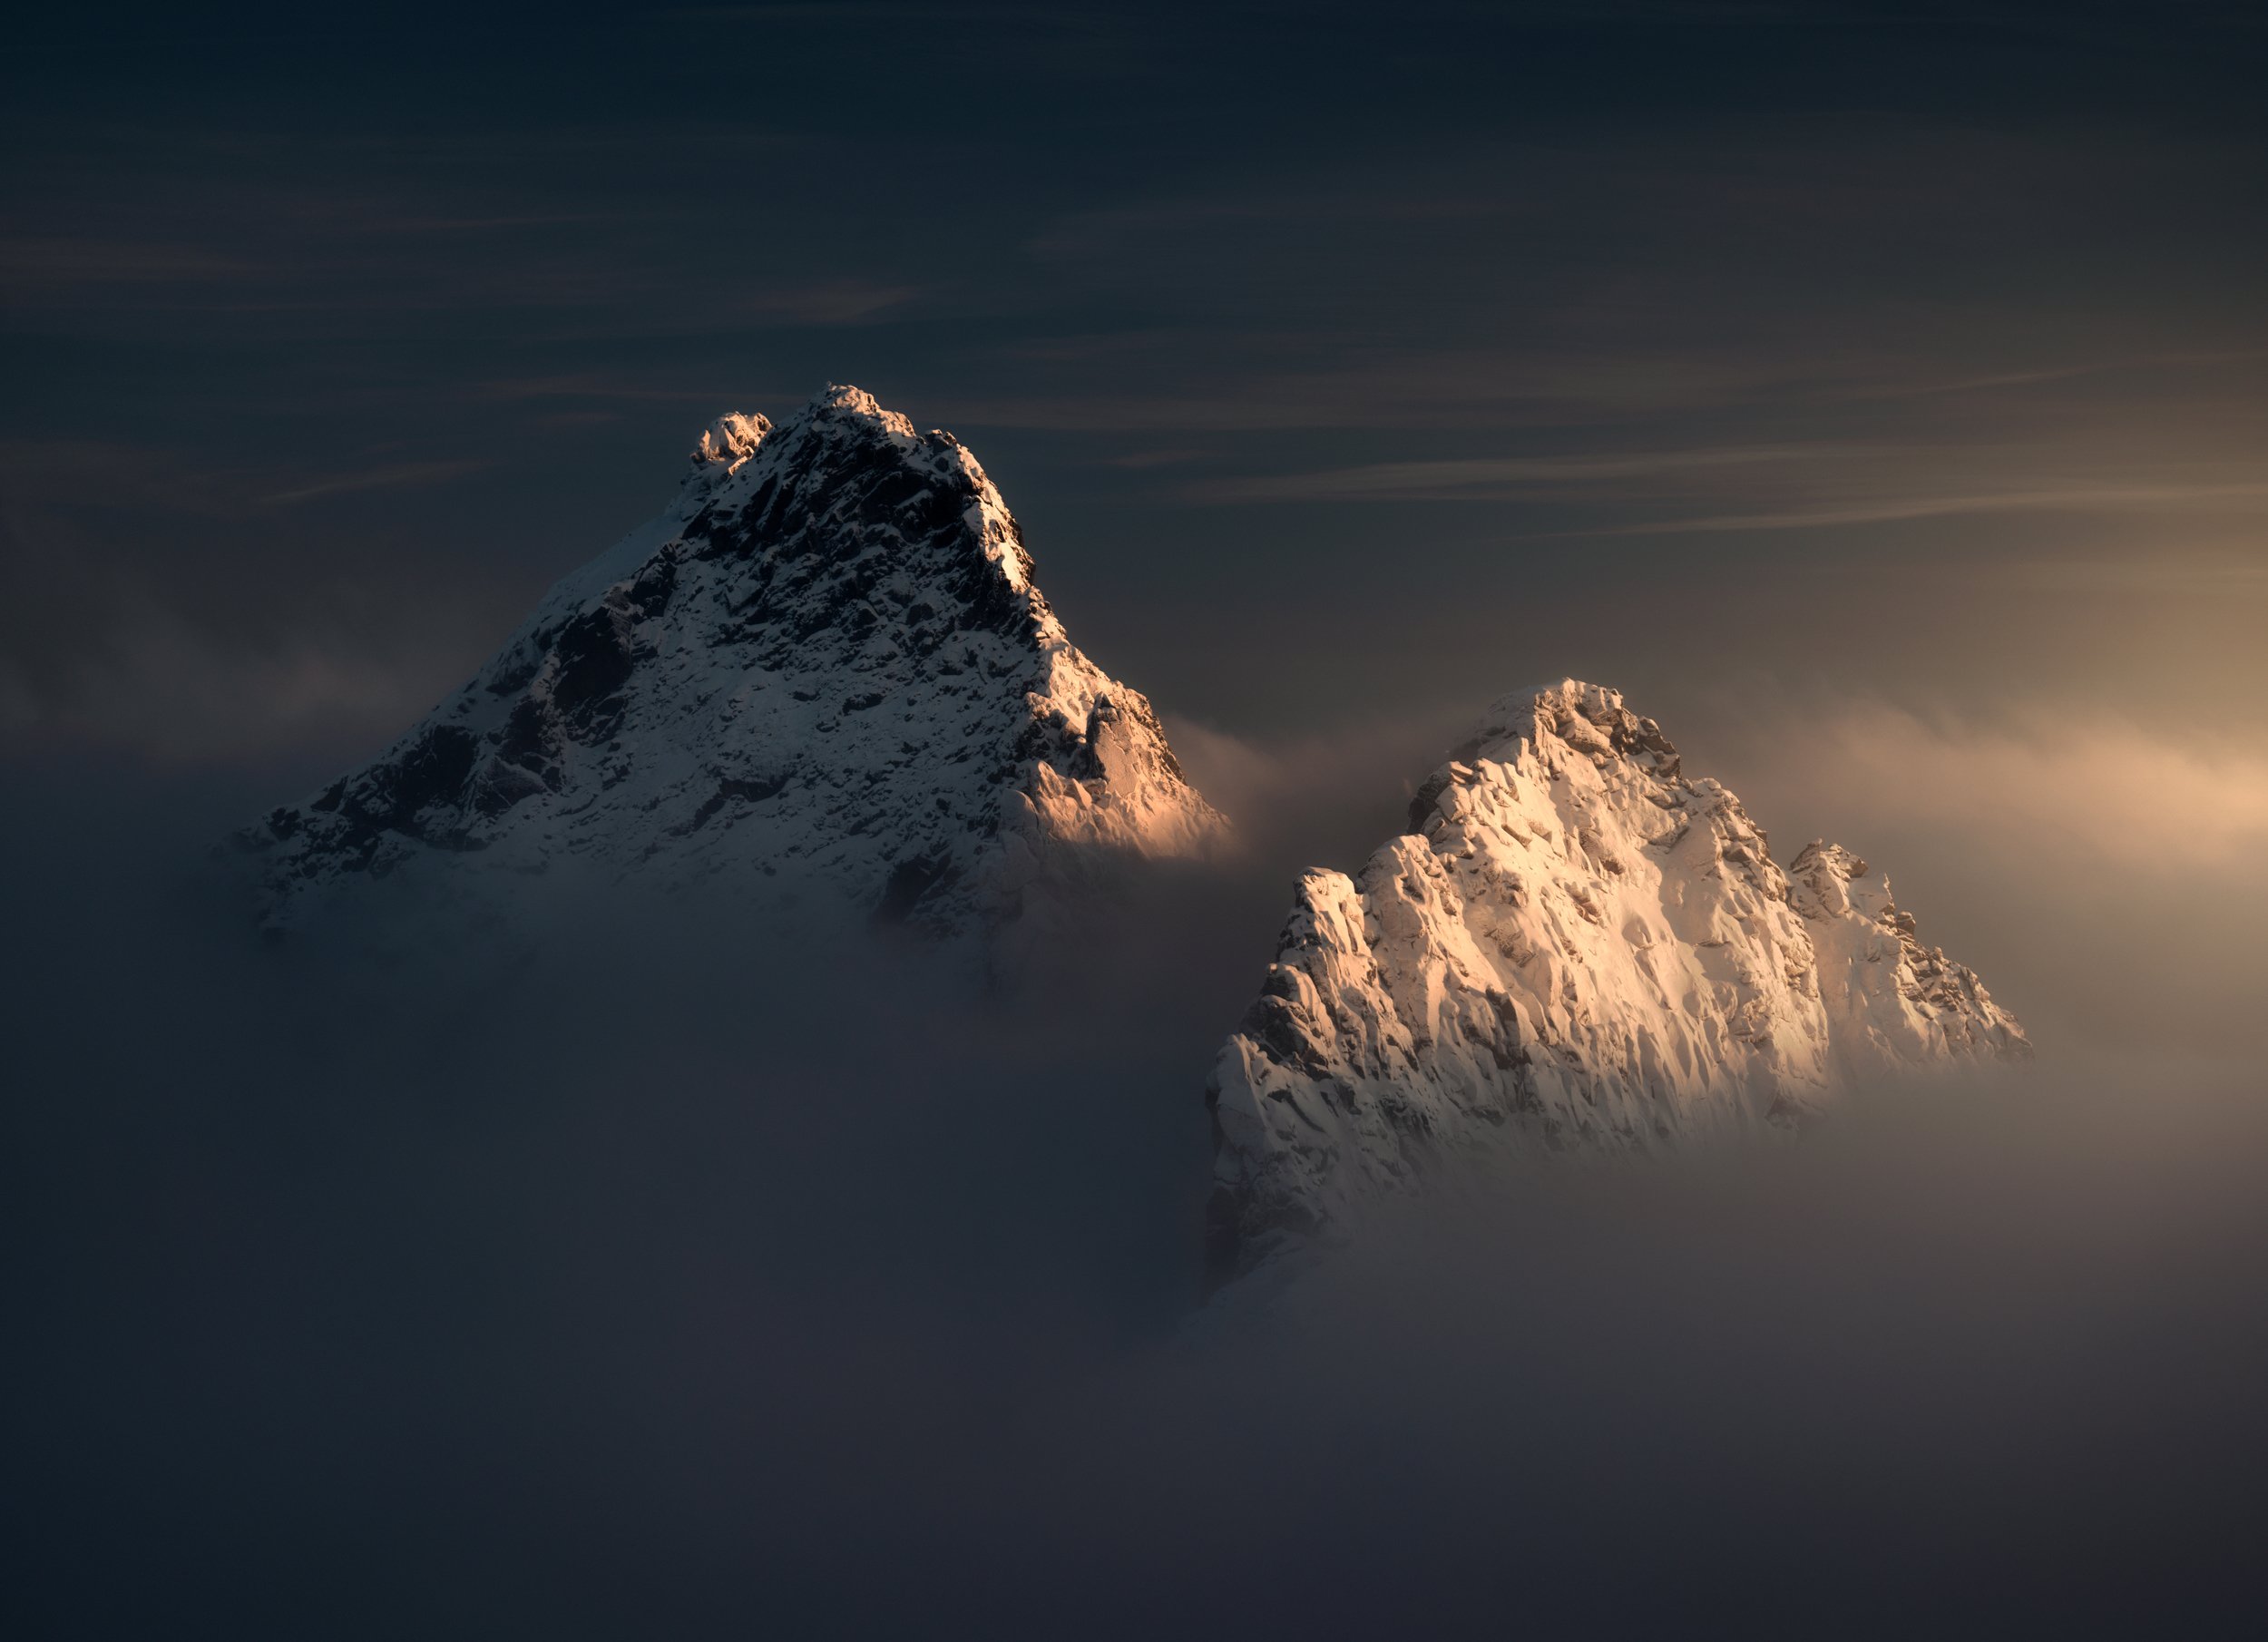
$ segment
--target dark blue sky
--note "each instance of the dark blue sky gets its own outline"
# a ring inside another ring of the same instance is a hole
[[[1383,816],[1451,721],[1515,682],[1566,671],[1618,685],[1784,830],[1836,831],[1901,861],[1989,970],[2001,917],[1970,919],[1990,827],[2020,855],[2040,817],[2018,805],[1896,806],[1914,788],[1827,756],[1922,721],[1950,736],[1901,756],[2038,758],[2084,722],[2122,748],[2058,779],[2136,788],[2133,747],[2180,743],[2184,780],[2268,783],[2268,35],[2249,6],[1627,4],[1601,5],[1077,7],[842,4],[620,9],[54,11],[7,25],[0,253],[0,738],[8,753],[233,771],[255,809],[375,750],[472,670],[543,588],[661,503],[695,432],[725,407],[780,414],[833,378],[968,440],[1016,507],[1073,636],[1193,738],[1212,729],[1217,784],[1256,747],[1336,792],[1356,779],[1308,743],[1360,741]],[[2249,795],[2206,834],[2253,837]],[[1372,811],[1329,846],[1364,846]]]
[[[776,413],[838,377],[974,443],[1026,519],[1072,630],[1178,711],[1245,728],[1340,718],[1368,701],[1470,698],[1510,676],[1571,666],[1675,686],[1695,656],[1648,661],[1590,606],[1602,584],[1663,644],[1668,610],[1739,623],[1742,578],[1832,562],[1901,611],[1953,561],[2250,552],[2263,506],[2264,35],[2247,7],[1617,5],[1396,8],[809,5],[407,14],[337,8],[46,16],[9,25],[5,259],[7,729],[181,751],[364,747],[461,676],[544,583],[654,507],[692,430],[727,405]],[[1755,659],[1800,670],[1843,661],[1794,640]],[[151,670],[194,681],[195,702],[146,700]],[[1316,647],[1377,654],[1382,669],[1306,666]],[[1958,635],[1932,664],[1985,668]]]

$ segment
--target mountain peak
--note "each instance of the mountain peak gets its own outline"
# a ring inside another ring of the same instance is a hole
[[[384,756],[240,837],[259,861],[270,926],[286,927],[395,875],[446,883],[448,898],[510,897],[510,885],[563,859],[658,886],[823,883],[859,907],[940,932],[995,927],[1019,916],[1028,901],[1141,857],[1205,853],[1226,824],[1186,783],[1149,702],[1079,652],[1036,585],[1020,528],[974,457],[944,434],[924,434],[857,388],[832,386],[777,428],[761,415],[720,415],[696,443],[697,472],[668,511],[556,585],[488,666]]]
[[[882,406],[872,395],[852,385],[829,384],[810,399],[806,413],[812,421],[862,425],[870,429],[908,439],[916,437],[916,429],[908,417]]]
[[[1571,758],[1581,758],[1600,768],[1617,757],[1636,761],[1647,775],[1671,781],[1680,777],[1682,760],[1656,721],[1629,711],[1620,692],[1570,678],[1509,691],[1491,703],[1470,735],[1451,752],[1451,761],[1422,784],[1411,806],[1411,830],[1421,831],[1445,793],[1474,777],[1476,763],[1522,765],[1549,777]]]
[[[757,452],[766,439],[777,432],[786,435],[812,435],[830,438],[848,435],[885,440],[904,453],[910,453],[924,443],[909,417],[881,406],[872,395],[854,386],[830,383],[816,393],[781,425],[764,415],[728,412],[717,416],[699,436],[690,453],[694,465],[714,479],[718,468],[728,473]]]
[[[715,419],[700,435],[691,453],[695,465],[721,464],[728,468],[754,454],[773,425],[767,417],[727,412]]]
[[[1223,1048],[1208,1090],[1216,1125],[1216,1188],[1208,1221],[1217,1274],[1229,1277],[1345,1228],[1380,1197],[1411,1190],[1429,1177],[1508,1153],[1646,1148],[1714,1131],[1794,1126],[1862,1077],[2026,1055],[2029,1043],[1974,974],[1917,942],[1913,922],[1855,855],[1821,843],[1797,855],[1794,882],[1769,856],[1767,836],[1719,782],[1686,777],[1672,743],[1612,690],[1569,679],[1500,697],[1470,739],[1420,787],[1406,834],[1388,841],[1354,874],[1318,869],[1302,878],[1260,995]]]
[[[1510,760],[1522,756],[1521,748],[1549,763],[1569,752],[1598,758],[1618,755],[1651,757],[1667,773],[1674,774],[1678,756],[1656,722],[1628,710],[1619,691],[1569,678],[1519,689],[1499,697],[1482,715],[1471,734],[1452,754],[1452,758]]]

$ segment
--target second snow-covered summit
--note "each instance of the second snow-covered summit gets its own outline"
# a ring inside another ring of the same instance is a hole
[[[1883,879],[1839,846],[1813,843],[1784,872],[1737,798],[1716,780],[1689,776],[1657,722],[1630,712],[1618,692],[1569,679],[1506,696],[1415,797],[1407,834],[1388,841],[1356,875],[1318,869],[1304,876],[1260,995],[1222,1050],[1212,1080],[1217,1159],[1208,1228],[1217,1273],[1229,1277],[1352,1223],[1374,1202],[1491,1153],[1650,1146],[1759,1125],[1791,1125],[1861,1075],[2028,1054],[2025,1035],[1970,971],[1922,946]]]

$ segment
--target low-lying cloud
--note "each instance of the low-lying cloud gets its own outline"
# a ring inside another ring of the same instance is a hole
[[[0,661],[0,746],[12,759],[36,751],[126,754],[156,767],[247,766],[271,772],[269,803],[288,796],[290,786],[337,773],[327,767],[368,757],[430,709],[458,658],[426,634],[390,650],[343,628],[246,640],[214,634],[162,611],[144,610],[68,655],[35,668],[21,660]]]
[[[2128,718],[2076,710],[2009,723],[1935,719],[1882,702],[1856,703],[1824,717],[1789,725],[1813,783],[1844,812],[1900,831],[1926,826],[1988,847],[2056,857],[2077,867],[2117,874],[2178,875],[2199,867],[2236,866],[2252,873],[2268,842],[2268,745],[2256,726],[2221,719],[2215,709],[2169,699]]]
[[[1356,1635],[1523,1622],[1549,1635],[1676,1629],[1697,1612],[1753,1633],[1900,1635],[1950,1610],[1996,1631],[2224,1627],[2253,1599],[2247,1503],[2268,1439],[2255,1393],[2268,1354],[2252,1277],[2268,1246],[2256,1187],[2268,1134],[2252,1081],[2198,1057],[2080,1065],[2055,1045],[2031,1081],[1876,1091],[1799,1144],[1508,1175],[1491,1203],[1405,1207],[1276,1303],[1197,1315],[1205,1061],[1256,975],[1252,895],[1237,885],[1170,884],[1028,991],[985,996],[922,951],[748,923],[728,907],[627,906],[558,886],[541,947],[500,963],[459,947],[377,963],[337,939],[263,953],[230,898],[173,866],[249,802],[240,791],[87,773],[46,813],[12,813],[1,842],[26,884],[13,948],[39,961],[15,979],[6,1275],[22,1328],[7,1427],[23,1635],[210,1626],[235,1633],[399,1636],[533,1626],[548,1634]]]

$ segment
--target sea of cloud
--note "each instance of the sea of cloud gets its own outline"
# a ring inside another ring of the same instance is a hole
[[[1387,729],[1344,751],[1280,749],[1245,797],[1253,856],[1224,875],[1178,877],[1011,989],[972,986],[945,953],[836,931],[562,892],[538,943],[496,956],[330,938],[263,948],[202,847],[259,802],[246,780],[58,765],[30,771],[0,841],[14,875],[5,1182],[12,1632],[21,1635],[1380,1635],[1518,1627],[1541,1634],[2235,1634],[2251,1610],[2268,1331],[2257,1288],[2268,1246],[2268,1110],[2253,1059],[2170,1046],[2046,1050],[2028,1078],[1867,1091],[1801,1144],[1535,1173],[1482,1208],[1413,1207],[1273,1303],[1200,1306],[1205,1069],[1252,991],[1283,906],[1285,862],[1374,817],[1329,814],[1327,771],[1393,761]]]

